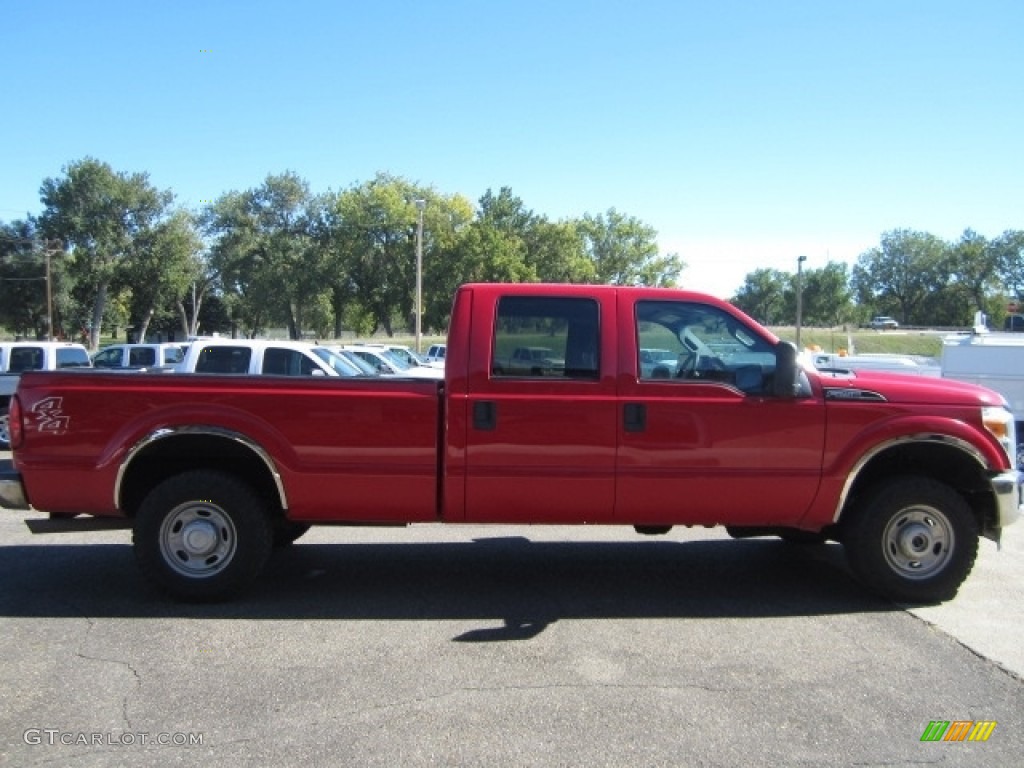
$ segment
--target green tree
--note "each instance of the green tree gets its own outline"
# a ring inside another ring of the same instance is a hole
[[[331,214],[333,276],[328,278],[334,285],[332,302],[337,317],[339,305],[347,299],[356,302],[373,320],[374,330],[382,326],[390,337],[394,332],[394,319],[412,320],[415,300],[416,264],[415,242],[419,213],[415,200],[426,200],[426,191],[401,178],[381,173],[372,180],[349,189],[337,196]],[[425,253],[428,229],[424,226]]]
[[[898,229],[883,233],[879,246],[860,255],[851,277],[851,285],[859,303],[871,308],[875,314],[894,314],[904,323],[924,321],[917,315],[931,293],[944,289],[949,276],[945,242],[930,234],[904,229]]]
[[[149,181],[148,174],[115,172],[109,165],[92,158],[86,158],[65,166],[63,178],[46,178],[41,185],[40,194],[44,209],[38,221],[44,236],[63,239],[69,251],[68,269],[76,281],[82,299],[90,303],[89,347],[95,349],[98,345],[109,289],[119,271],[125,268],[139,238],[159,220],[173,200],[172,192],[157,190]]]
[[[313,199],[307,182],[290,171],[277,175],[269,175],[260,187],[244,192],[230,192],[223,195],[203,212],[204,230],[215,240],[210,250],[210,264],[219,277],[223,290],[232,297],[227,301],[234,318],[251,335],[256,335],[274,321],[286,323],[291,338],[301,338],[305,324],[304,313],[320,304],[320,295],[325,291],[323,283],[326,247],[316,236],[316,223],[320,220],[319,199]]]
[[[1024,300],[1024,231],[1018,230],[1006,230],[998,237],[992,241],[991,246],[996,258],[996,271],[1001,282],[1012,298],[1016,300]]]
[[[802,310],[802,322],[810,326],[814,325],[828,327],[838,325],[851,318],[852,307],[847,264],[830,261],[826,266],[820,269],[804,271],[803,279]]]
[[[659,255],[655,230],[638,219],[623,214],[611,208],[604,214],[591,215],[586,213],[577,226],[583,238],[585,251],[593,263],[597,282],[616,285],[639,285],[673,287],[685,265],[676,254]]]
[[[767,269],[758,269],[746,276],[744,283],[731,302],[764,325],[777,324],[790,321],[787,315],[784,319],[783,314],[786,310],[786,294],[789,278],[787,274],[779,270]]]
[[[989,312],[989,298],[999,284],[998,270],[999,264],[999,257],[997,249],[991,246],[985,238],[972,230],[967,228],[963,233],[959,242],[948,247],[948,270],[952,282],[960,287],[971,303],[970,309]]]
[[[17,334],[45,340],[49,332],[47,292],[49,288],[56,317],[54,332],[60,329],[59,316],[68,303],[67,281],[62,259],[57,258],[61,251],[59,241],[42,241],[32,219],[26,219],[0,225],[0,324],[8,326]],[[47,250],[50,257],[49,286],[47,284]]]
[[[196,230],[193,216],[184,210],[178,210],[140,235],[120,282],[128,290],[130,319],[136,330],[136,339],[141,342],[146,339],[151,320],[159,313],[164,326],[173,318],[175,309],[188,289],[199,277],[198,256],[202,248],[202,242]]]

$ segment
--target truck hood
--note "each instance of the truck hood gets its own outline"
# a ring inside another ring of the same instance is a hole
[[[1003,405],[1007,402],[999,393],[987,388],[951,379],[903,375],[872,371],[858,371],[837,373],[818,372],[818,378],[827,396],[837,399],[872,399],[880,395],[886,401],[896,403],[942,405]]]

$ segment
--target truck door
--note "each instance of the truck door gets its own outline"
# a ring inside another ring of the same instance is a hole
[[[499,299],[496,309],[490,304],[488,317],[474,315],[474,321],[496,329],[488,345],[482,340],[473,350],[471,382],[465,405],[465,520],[476,522],[606,523],[612,520],[615,474],[616,408],[614,366],[614,311],[602,315],[600,301],[569,289],[566,296],[509,295]],[[533,366],[512,364],[512,356],[521,349],[530,349],[535,357]]]
[[[632,324],[635,334],[622,333],[620,357],[634,359],[632,374],[620,376],[621,413],[618,420],[619,438],[616,522],[639,524],[795,525],[815,497],[820,478],[825,426],[824,404],[807,389],[800,397],[778,397],[772,393],[776,354],[773,343],[718,306],[680,300],[620,301],[620,327]],[[639,350],[657,350],[661,363],[643,365]]]

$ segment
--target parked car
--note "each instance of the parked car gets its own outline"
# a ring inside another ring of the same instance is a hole
[[[869,324],[870,328],[877,330],[889,330],[899,328],[899,323],[894,318],[887,316],[875,316]]]
[[[63,342],[50,342],[30,341],[28,342],[0,342],[0,450],[7,450],[10,446],[8,411],[10,399],[16,390],[21,372],[37,370],[53,370],[91,367],[91,362],[86,348],[79,344]]]
[[[95,353],[92,358],[93,366],[97,368],[114,369],[150,369],[176,366],[184,359],[184,349],[180,343],[139,343],[137,344],[117,344],[106,347]]]
[[[676,375],[679,356],[679,353],[667,349],[641,348],[639,352],[640,356],[640,366],[641,378],[670,378]]]
[[[436,379],[441,381],[444,377],[444,370],[429,366],[412,366],[407,364],[392,352],[380,346],[360,345],[345,345],[343,349],[350,351],[358,356],[375,369],[380,376],[388,376]]]
[[[354,365],[367,376],[378,376],[380,375],[376,368],[367,362],[361,357],[350,350],[345,349],[340,346],[331,346],[331,350]]]
[[[523,346],[515,348],[509,357],[503,360],[496,361],[495,368],[496,373],[507,375],[562,375],[565,368],[565,360],[554,353],[552,349],[545,347],[530,347]]]
[[[425,356],[426,360],[431,363],[444,365],[446,354],[446,344],[442,343],[440,344],[435,344],[430,346]]]

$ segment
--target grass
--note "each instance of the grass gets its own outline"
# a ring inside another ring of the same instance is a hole
[[[838,352],[844,349],[851,353],[862,354],[876,354],[880,353],[912,355],[938,358],[941,354],[942,342],[942,334],[931,331],[878,331],[859,329],[847,332],[840,328],[805,328],[801,328],[801,345],[810,348],[817,347],[826,352]],[[795,327],[789,327],[777,327],[770,329],[780,338],[795,342]],[[852,341],[853,351],[848,347]]]

